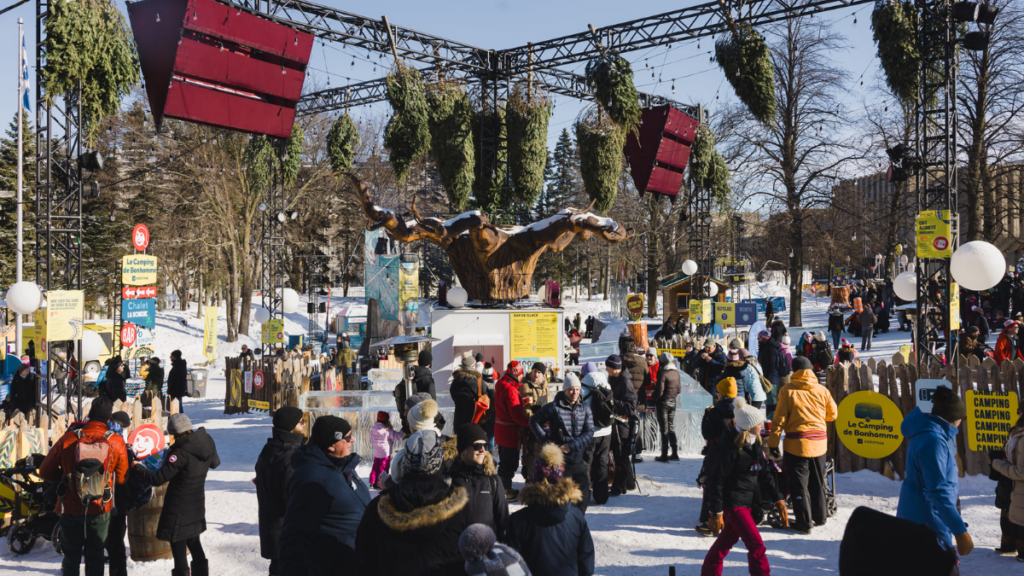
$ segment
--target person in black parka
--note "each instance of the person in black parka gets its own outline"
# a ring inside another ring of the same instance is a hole
[[[177,399],[179,402],[179,410],[184,414],[184,407],[183,398],[188,396],[187,371],[187,362],[182,358],[182,354],[180,350],[175,350],[170,354],[171,368],[167,378],[167,394],[171,400]]]
[[[28,363],[19,365],[11,382],[9,396],[14,409],[18,410],[28,418],[30,414],[34,412],[38,403],[39,395],[36,376],[31,373],[32,368]]]
[[[485,524],[499,534],[508,517],[509,509],[503,485],[497,475],[495,462],[491,454],[487,449],[487,435],[483,428],[476,424],[469,423],[459,428],[457,435],[457,447],[459,455],[455,460],[448,472],[454,486],[461,486],[467,489],[470,524]]]
[[[303,444],[305,425],[302,411],[296,407],[286,406],[277,410],[273,419],[272,438],[268,439],[258,458],[255,468],[255,481],[259,510],[259,522],[261,557],[270,560],[269,575],[275,576],[279,573],[278,558],[278,542],[284,519],[287,500],[287,488],[293,472],[291,461],[292,453]]]
[[[463,352],[460,368],[453,371],[453,379],[450,389],[450,396],[455,406],[453,425],[453,430],[457,431],[464,425],[472,422],[478,396],[478,390],[483,393],[485,389],[482,383],[482,375],[473,368],[475,361],[472,355]]]
[[[436,400],[436,396],[435,383],[432,374],[432,353],[427,350],[419,351],[418,360],[418,365],[413,367],[413,376],[412,383],[413,393],[428,393],[432,399]]]
[[[550,443],[544,447],[531,472],[530,482],[520,490],[519,501],[526,506],[512,514],[507,521],[501,541],[519,551],[534,576],[591,576],[595,568],[595,547],[585,516],[574,504],[583,497],[576,483],[565,475],[563,452]]]
[[[384,576],[411,574],[422,576],[466,576],[465,564],[458,546],[460,535],[470,524],[469,492],[466,487],[453,484],[442,472],[443,450],[440,436],[432,429],[416,431],[404,444],[403,472],[396,485],[387,489],[369,503],[358,527],[355,545],[356,557],[355,570],[349,573],[361,576]],[[346,573],[335,570],[332,574]]]
[[[103,383],[103,396],[115,403],[119,399],[122,403],[127,401],[125,382],[129,376],[129,372],[127,367],[119,358],[116,362],[112,362],[108,368],[105,381]]]
[[[168,484],[156,535],[158,539],[170,542],[174,561],[173,576],[209,576],[209,564],[200,541],[200,534],[206,530],[205,509],[205,484],[208,471],[219,467],[220,461],[213,438],[201,427],[194,431],[190,420],[183,412],[170,416],[166,429],[174,438],[174,443],[167,449],[164,461],[160,469],[154,472],[138,463],[132,471],[154,486]],[[188,552],[192,554],[191,571],[189,571]]]
[[[615,465],[615,476],[610,496],[619,496],[637,487],[633,475],[630,454],[632,422],[637,418],[637,395],[631,379],[630,372],[624,369],[622,358],[616,354],[606,359],[606,369],[609,376],[608,380],[613,394],[613,427],[612,449]]]

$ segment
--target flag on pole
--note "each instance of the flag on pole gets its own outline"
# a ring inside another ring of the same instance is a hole
[[[19,89],[22,93],[23,105],[26,110],[31,110],[30,101],[30,89],[29,70],[24,35],[22,35],[21,60],[21,75],[19,83]]]

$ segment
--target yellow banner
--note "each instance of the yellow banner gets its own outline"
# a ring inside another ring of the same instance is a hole
[[[399,311],[409,311],[418,310],[419,284],[419,263],[401,262],[399,268]]]
[[[1018,398],[1015,392],[987,392],[967,390],[965,400],[967,407],[967,424],[965,433],[970,451],[1002,450],[1006,442],[1010,431],[1017,419]]]
[[[208,306],[204,308],[204,354],[210,364],[216,360],[217,338],[217,321],[218,307]]]
[[[269,405],[269,401],[260,401],[249,399],[248,402],[248,407],[250,408],[269,411],[270,407]]]
[[[81,340],[83,327],[84,301],[84,292],[80,290],[52,290],[47,293],[47,306],[45,310],[46,318],[46,339],[50,342],[56,342],[74,340]]]
[[[949,258],[951,254],[951,239],[950,210],[930,211],[920,212],[917,218],[917,257],[922,258]]]
[[[242,408],[242,375],[241,370],[230,370],[230,374],[229,391],[230,389],[229,404],[231,407],[238,408]]]
[[[542,362],[556,364],[560,353],[558,347],[560,331],[557,312],[523,312],[510,314],[510,339],[512,360],[523,362]]]
[[[901,411],[890,399],[879,393],[871,391],[860,391],[849,395],[838,405],[838,415],[835,422],[837,434],[847,449],[859,456],[876,459],[887,457],[898,449],[903,439],[900,428],[903,418]]]
[[[686,353],[686,349],[658,349],[659,355],[666,352],[675,357],[681,357],[679,358],[685,357]]]
[[[735,324],[735,303],[725,303],[717,302],[714,303],[716,324],[717,323],[724,326],[731,326]]]
[[[129,286],[145,286],[157,283],[157,264],[158,260],[156,256],[136,254],[134,255],[127,255],[122,258],[122,283]]]
[[[701,300],[691,299],[689,303],[689,322],[696,324],[708,324],[711,320],[712,309],[710,300]]]
[[[283,320],[279,319],[272,319],[261,325],[261,342],[267,344],[280,344],[284,343],[284,329]]]

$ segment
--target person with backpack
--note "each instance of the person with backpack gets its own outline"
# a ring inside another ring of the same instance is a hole
[[[661,439],[661,455],[655,458],[658,462],[679,461],[677,440],[675,429],[676,398],[681,391],[681,380],[679,371],[675,364],[674,359],[669,352],[663,352],[660,357],[659,368],[654,388],[649,401],[655,403]],[[670,446],[672,451],[670,456],[668,452]]]
[[[834,304],[829,307],[828,324],[828,329],[832,339],[834,348],[838,350],[844,326],[844,319],[843,314],[838,305]]]
[[[599,371],[595,363],[589,362],[582,367],[583,377],[581,383],[583,394],[583,401],[590,407],[594,428],[593,440],[588,446],[584,456],[588,470],[594,502],[599,505],[605,504],[609,497],[608,475],[613,417],[613,397],[606,373]]]
[[[176,350],[171,352],[170,358],[171,362],[171,368],[167,380],[167,393],[172,401],[176,399],[179,401],[179,411],[184,414],[184,404],[183,399],[189,395],[187,380],[187,362],[182,358],[182,354],[180,350]]]
[[[551,443],[559,447],[564,456],[566,473],[579,485],[582,495],[581,501],[577,505],[584,514],[590,501],[590,486],[589,471],[585,461],[585,453],[593,438],[593,420],[589,406],[581,400],[582,389],[580,380],[575,373],[569,372],[565,377],[562,391],[556,394],[555,399],[542,407],[530,419],[531,428],[542,444]]]
[[[129,475],[126,484],[115,485],[114,502],[105,547],[107,553],[110,576],[127,576],[127,552],[124,539],[127,532],[127,516],[130,511],[139,509],[147,504],[152,497],[152,487]],[[125,411],[114,412],[108,423],[108,427],[126,441],[126,452],[129,470],[137,459],[131,447],[127,443],[128,431],[131,425],[130,417]]]
[[[93,401],[85,424],[64,434],[53,446],[38,469],[39,477],[49,482],[59,483],[64,487],[57,492],[63,494],[58,501],[60,521],[63,576],[79,576],[79,567],[84,554],[87,576],[104,576],[104,550],[109,531],[115,486],[126,481],[128,470],[128,458],[124,438],[107,427],[113,412],[113,404],[108,398],[98,398]]]
[[[748,384],[746,390],[749,394],[750,398],[749,404],[757,408],[761,408],[767,397],[766,390],[766,381],[763,376],[763,372],[756,358],[746,348],[741,348],[738,355],[741,361],[745,362],[745,367],[743,371],[743,376],[744,382]]]
[[[167,448],[162,466],[156,471],[151,471],[141,464],[134,466],[133,471],[154,486],[169,484],[166,494],[156,533],[157,539],[170,542],[174,563],[173,576],[209,576],[209,564],[200,540],[200,534],[206,530],[205,509],[205,484],[208,471],[221,465],[213,438],[201,427],[194,431],[189,417],[182,413],[172,414],[168,421],[167,430],[174,438],[174,443]],[[190,573],[188,559],[190,552],[192,556]]]

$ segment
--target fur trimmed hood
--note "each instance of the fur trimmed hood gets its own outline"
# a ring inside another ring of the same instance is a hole
[[[482,374],[476,370],[464,368],[460,368],[456,369],[452,374],[453,379],[463,378],[474,382],[479,379],[482,379]]]
[[[582,501],[582,493],[578,485],[569,478],[565,478],[554,484],[544,481],[526,484],[520,491],[518,501],[527,506],[537,505],[542,506],[563,506],[567,504],[575,504]]]
[[[443,462],[448,463],[453,462],[458,456],[457,439],[454,435],[446,440],[443,440],[442,444],[443,456]]]
[[[455,487],[447,496],[435,503],[420,507],[404,512],[397,509],[391,496],[382,494],[378,506],[378,513],[382,522],[389,528],[398,532],[404,532],[434,526],[451,518],[461,511],[467,504],[469,500],[466,489],[462,487]]]

